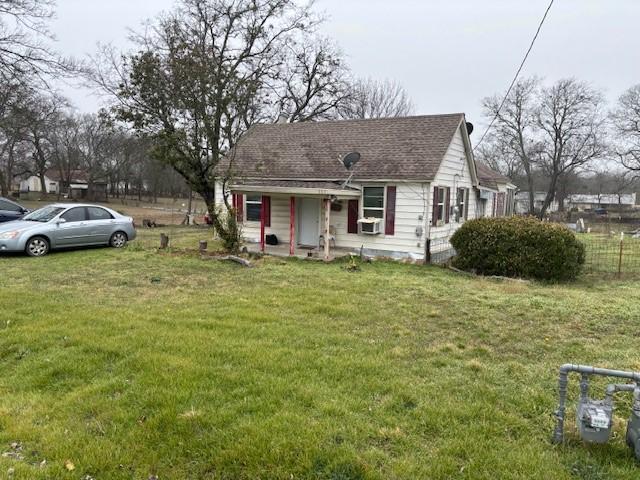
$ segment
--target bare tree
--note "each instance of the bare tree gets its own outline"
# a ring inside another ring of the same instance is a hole
[[[583,168],[590,162],[602,157],[606,152],[604,140],[603,125],[605,120],[601,110],[603,99],[602,94],[586,84],[573,79],[563,79],[548,87],[542,88],[539,95],[539,107],[536,113],[537,125],[541,132],[540,149],[541,167],[549,179],[547,193],[540,212],[542,218],[556,196],[559,180],[565,175]]]
[[[292,43],[287,45],[281,62],[281,71],[275,81],[276,86],[275,93],[279,99],[279,109],[278,120],[285,118],[290,122],[300,122],[312,120],[332,119],[337,117],[341,108],[347,105],[350,98],[350,87],[347,76],[348,72],[340,53],[327,39],[312,39],[299,43]]]
[[[640,83],[630,88],[619,97],[616,107],[611,115],[616,136],[616,152],[623,166],[632,171],[640,171]]]
[[[341,117],[347,119],[357,119],[378,118],[401,117],[411,115],[415,108],[406,90],[399,84],[391,80],[378,81],[369,78],[357,80],[353,82],[348,100],[340,109]]]
[[[39,82],[46,84],[49,77],[72,73],[77,66],[72,60],[58,56],[50,45],[53,37],[49,30],[48,25],[54,14],[55,0],[0,0],[0,81],[19,81],[27,83]]]
[[[62,109],[67,106],[67,100],[55,94],[33,94],[25,107],[27,137],[32,149],[32,155],[33,165],[31,171],[39,177],[41,186],[41,192],[45,193],[48,191],[45,179],[46,173],[52,164],[55,153],[53,136],[56,126],[61,120]]]
[[[239,244],[239,232],[233,215],[220,216],[216,206],[216,185],[229,179],[229,170],[220,166],[221,160],[248,126],[264,116],[264,110],[279,104],[279,99],[266,100],[265,90],[275,91],[273,83],[279,80],[281,53],[292,44],[294,34],[308,31],[314,23],[309,7],[300,7],[295,0],[181,0],[174,12],[160,17],[148,27],[144,33],[135,37],[140,52],[128,56],[110,72],[98,66],[91,76],[103,89],[114,94],[118,102],[116,110],[119,118],[128,122],[140,133],[153,139],[153,157],[169,164],[183,176],[190,188],[201,195],[210,211],[215,229],[229,249],[236,249]],[[227,210],[233,210],[223,188],[224,200]]]
[[[529,198],[529,214],[535,215],[535,203],[534,172],[538,155],[539,146],[536,140],[536,98],[540,83],[537,78],[527,78],[517,82],[503,104],[503,96],[497,95],[486,98],[482,101],[485,115],[489,119],[496,118],[494,130],[488,140],[495,145],[495,149],[499,152],[503,152],[517,161],[526,178],[527,187]],[[495,160],[496,164],[501,161]]]
[[[62,186],[71,184],[73,173],[80,168],[80,153],[79,146],[80,126],[78,118],[73,114],[64,112],[59,118],[50,135],[53,151],[52,166],[57,172],[61,184],[58,190],[58,198],[62,197],[63,191]]]
[[[113,140],[114,131],[111,124],[102,116],[95,114],[86,114],[79,117],[78,122],[78,127],[77,143],[79,166],[87,175],[88,190],[87,195],[90,200],[95,200],[95,184],[106,179],[106,173],[108,161],[114,152],[114,145]]]
[[[476,151],[475,156],[478,160],[486,164],[494,170],[512,179],[522,176],[524,172],[520,158],[508,142],[506,144],[506,138],[489,135],[488,141],[480,145]]]
[[[4,196],[9,194],[14,178],[29,171],[29,167],[26,162],[27,152],[27,131],[28,123],[25,113],[27,104],[31,91],[18,82],[8,82],[4,84],[0,82],[0,193]]]

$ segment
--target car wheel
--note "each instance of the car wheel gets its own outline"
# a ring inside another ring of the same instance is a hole
[[[27,254],[32,257],[40,257],[46,255],[49,251],[50,246],[48,240],[43,237],[33,237],[27,242],[25,250]]]
[[[116,232],[111,236],[110,240],[109,245],[114,248],[120,248],[124,247],[127,243],[128,239],[127,235],[123,232]]]

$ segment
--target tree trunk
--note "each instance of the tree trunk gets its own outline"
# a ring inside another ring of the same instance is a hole
[[[41,188],[41,193],[46,194],[48,193],[47,188],[45,177],[45,174],[41,172],[39,176]]]
[[[535,195],[533,178],[531,174],[530,173],[527,177],[529,202],[529,213],[532,217],[536,215],[535,208]]]
[[[0,175],[0,195],[4,197],[8,197],[9,194],[7,186],[7,182],[4,178],[4,174],[3,176],[1,172]]]
[[[558,176],[557,174],[554,174],[551,179],[545,199],[538,217],[542,220],[543,219],[549,207],[554,200],[556,191]]]

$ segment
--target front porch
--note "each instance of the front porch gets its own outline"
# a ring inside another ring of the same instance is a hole
[[[269,245],[265,245],[264,251],[260,243],[251,242],[244,245],[249,253],[263,253],[269,255],[280,257],[296,257],[302,259],[324,259],[324,247],[315,247],[295,246],[292,255],[289,244]],[[330,247],[329,261],[348,256],[354,253],[352,249],[337,247]]]
[[[263,180],[255,183],[247,182],[233,185],[231,189],[234,196],[233,202],[240,222],[243,222],[243,230],[248,250],[279,256],[293,256],[301,258],[320,258],[327,261],[350,254],[353,249],[341,248],[336,244],[337,221],[344,225],[345,220],[344,216],[349,200],[360,198],[360,189],[329,182],[269,181]],[[341,212],[341,217],[334,219],[332,213]],[[276,246],[270,243],[277,240]]]

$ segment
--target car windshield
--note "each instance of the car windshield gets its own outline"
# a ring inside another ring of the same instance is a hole
[[[66,209],[62,207],[48,206],[37,210],[25,216],[22,220],[29,221],[41,222],[45,223],[48,222],[58,215],[58,214]]]

